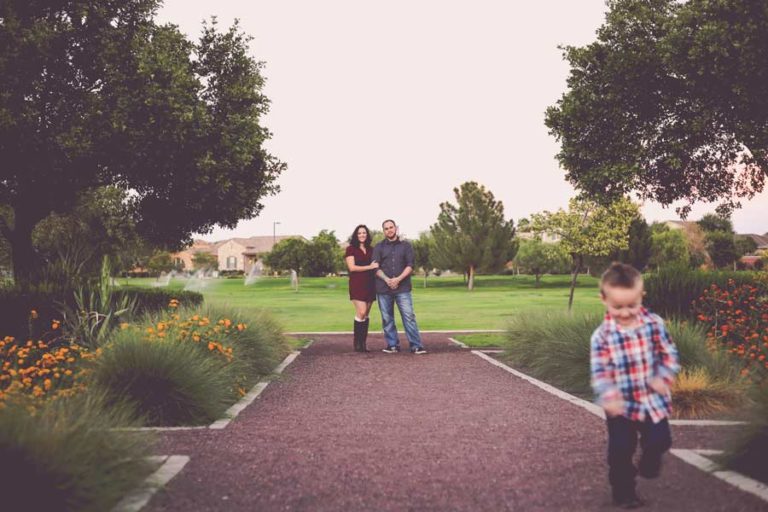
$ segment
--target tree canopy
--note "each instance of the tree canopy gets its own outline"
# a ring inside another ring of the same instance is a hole
[[[516,245],[513,241],[515,230],[513,220],[505,220],[503,204],[495,199],[491,191],[475,182],[467,182],[454,189],[456,204],[445,202],[440,204],[440,213],[436,224],[430,228],[434,241],[435,262],[438,267],[462,271],[468,274],[468,289],[473,290],[475,271],[497,271],[515,256]]]
[[[578,273],[582,270],[585,256],[605,256],[620,250],[626,250],[629,246],[629,225],[639,214],[639,207],[626,198],[622,198],[606,206],[581,198],[570,199],[568,211],[561,209],[555,212],[546,211],[533,214],[527,224],[526,229],[534,233],[555,235],[560,241],[564,250],[572,257],[572,275],[568,306],[571,310]]]
[[[14,273],[18,283],[34,279],[35,255],[30,236],[36,224],[53,212],[70,213],[81,191],[111,185],[130,192],[135,205],[133,218],[141,235],[153,244],[177,249],[190,241],[193,232],[209,232],[215,225],[233,228],[240,219],[255,217],[261,210],[263,197],[278,191],[275,180],[286,167],[262,147],[270,134],[260,123],[270,104],[262,92],[262,64],[248,55],[249,38],[236,25],[221,32],[214,21],[204,25],[199,41],[188,40],[175,25],[155,23],[159,0],[36,2],[9,0],[0,4],[0,201],[12,210],[8,219],[0,219],[0,231],[11,245]]]
[[[768,168],[768,51],[768,11],[764,3],[751,0],[609,0],[605,23],[599,28],[596,41],[584,47],[564,47],[564,56],[571,68],[567,91],[557,103],[546,110],[545,124],[562,145],[558,157],[569,181],[595,200],[606,201],[634,192],[644,199],[651,199],[667,205],[682,199],[688,203],[677,211],[685,217],[694,201],[719,202],[718,210],[723,214],[738,206],[740,198],[750,198],[763,189]]]
[[[518,264],[522,271],[534,275],[536,288],[540,286],[540,279],[543,274],[560,272],[568,268],[570,260],[569,254],[564,251],[561,243],[545,243],[538,236],[530,240],[522,240],[514,260]]]

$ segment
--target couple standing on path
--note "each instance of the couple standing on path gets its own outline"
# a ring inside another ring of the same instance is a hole
[[[410,243],[399,238],[397,226],[394,221],[389,219],[381,223],[385,239],[372,248],[370,231],[364,224],[356,227],[350,239],[350,245],[346,248],[345,259],[349,272],[349,288],[350,298],[355,308],[354,331],[354,350],[360,352],[367,352],[366,343],[369,325],[369,313],[374,300],[378,301],[387,348],[383,351],[391,354],[401,351],[394,314],[395,303],[401,316],[411,352],[415,354],[425,354],[414,312],[411,292],[412,288],[410,276],[414,267],[414,253]]]

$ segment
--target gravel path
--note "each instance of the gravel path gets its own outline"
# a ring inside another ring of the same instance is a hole
[[[189,464],[146,508],[153,511],[399,511],[612,510],[604,460],[605,434],[602,420],[515,377],[448,342],[446,334],[424,336],[429,355],[383,354],[384,340],[378,334],[369,339],[370,354],[352,353],[350,340],[344,336],[319,336],[267,391],[224,430],[163,433],[158,453],[191,455]],[[668,455],[661,480],[639,482],[639,492],[650,502],[644,510],[751,511],[768,509],[768,504]],[[676,448],[715,448],[698,444],[711,438],[689,427],[672,430]]]

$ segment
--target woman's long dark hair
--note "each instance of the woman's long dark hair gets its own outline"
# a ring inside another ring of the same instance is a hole
[[[370,248],[372,239],[369,228],[365,225],[361,224],[356,227],[353,232],[349,242],[352,246],[360,248],[360,243],[357,237],[357,233],[360,228],[364,228],[366,232],[366,239],[364,243],[366,248]]]

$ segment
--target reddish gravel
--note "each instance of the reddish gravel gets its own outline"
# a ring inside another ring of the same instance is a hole
[[[157,453],[191,455],[190,463],[146,508],[153,511],[397,511],[612,510],[604,461],[605,437],[603,421],[587,412],[553,396],[449,343],[445,335],[424,335],[428,355],[386,354],[379,351],[385,346],[381,336],[373,336],[368,345],[376,351],[366,355],[351,352],[351,339],[343,336],[320,336],[261,396],[224,430],[164,433]],[[768,504],[668,455],[661,480],[639,482],[639,491],[649,502],[646,511],[768,511]],[[676,447],[715,448],[697,444],[715,438],[690,427],[672,428]]]

